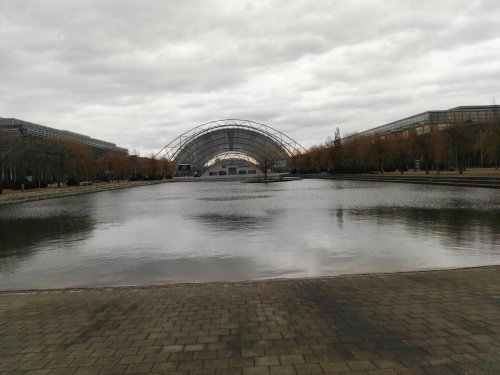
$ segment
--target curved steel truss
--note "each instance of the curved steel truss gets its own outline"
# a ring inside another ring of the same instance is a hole
[[[276,129],[266,125],[248,120],[227,119],[208,122],[198,126],[180,135],[160,150],[156,156],[168,159],[175,164],[188,164],[201,171],[208,167],[208,163],[213,160],[219,155],[236,153],[246,155],[259,165],[267,165],[270,160],[277,161],[286,161],[293,157],[305,152],[304,148],[297,142]]]

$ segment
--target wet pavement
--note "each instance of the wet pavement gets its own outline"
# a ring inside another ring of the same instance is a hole
[[[324,278],[235,283],[184,284],[144,287],[58,290],[25,292],[0,292],[0,373],[5,374],[221,374],[254,375],[351,373],[364,374],[500,374],[500,266],[471,269],[350,276]]]

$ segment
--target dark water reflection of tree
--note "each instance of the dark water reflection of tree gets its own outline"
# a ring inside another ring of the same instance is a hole
[[[38,246],[41,242],[65,240],[79,236],[83,237],[92,230],[94,223],[90,216],[61,215],[48,218],[15,218],[11,219],[5,218],[0,218],[0,259],[9,257],[14,255],[17,257],[26,257],[38,250]]]
[[[496,210],[484,210],[466,209],[462,208],[458,209],[448,209],[438,208],[434,209],[424,208],[393,207],[389,208],[383,207],[378,207],[367,209],[355,209],[345,210],[344,213],[355,219],[372,220],[381,225],[385,225],[388,223],[398,223],[406,225],[408,231],[423,236],[427,236],[438,235],[440,239],[448,244],[461,245],[472,241],[475,237],[480,236],[482,239],[491,244],[496,244],[500,242],[500,211]]]

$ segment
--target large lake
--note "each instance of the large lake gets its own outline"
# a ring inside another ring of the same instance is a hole
[[[439,269],[500,264],[500,194],[499,190],[365,182],[322,180],[304,180],[269,184],[249,184],[237,182],[177,182],[0,207],[0,290],[156,284],[164,283],[294,278],[344,274]]]

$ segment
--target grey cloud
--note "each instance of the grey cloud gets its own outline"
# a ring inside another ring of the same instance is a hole
[[[221,118],[246,118],[269,124],[308,146],[322,142],[340,126],[342,133],[365,129],[430,109],[467,104],[489,104],[500,88],[500,41],[497,30],[500,6],[496,1],[458,1],[448,2],[397,0],[377,1],[231,1],[104,1],[21,0],[0,3],[0,117],[15,117],[84,133],[148,153],[157,150],[181,133],[198,124]]]

